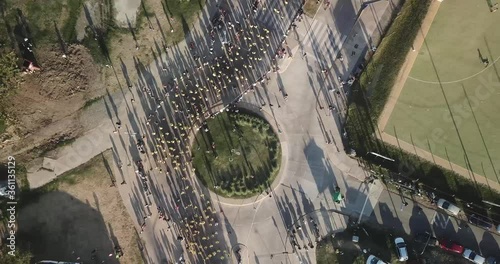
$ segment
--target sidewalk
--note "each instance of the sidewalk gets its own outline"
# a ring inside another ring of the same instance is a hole
[[[104,151],[112,147],[110,140],[108,135],[112,134],[114,127],[110,125],[103,125],[88,132],[88,133],[77,139],[71,144],[60,149],[57,159],[53,159],[46,157],[43,158],[42,164],[38,164],[28,169],[27,174],[28,180],[30,184],[30,188],[33,189],[43,186],[65,172],[77,167],[82,164],[87,162],[94,157]]]

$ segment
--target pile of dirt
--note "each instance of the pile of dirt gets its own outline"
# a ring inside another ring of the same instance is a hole
[[[98,69],[93,62],[92,58],[88,51],[85,47],[78,45],[73,45],[68,47],[67,57],[63,59],[63,54],[58,50],[53,49],[48,52],[40,53],[39,59],[41,70],[40,74],[32,75],[26,78],[28,84],[32,79],[40,84],[37,88],[39,95],[47,98],[53,100],[70,97],[74,95],[88,90],[95,80],[95,78],[98,74]]]
[[[73,115],[79,111],[84,105],[87,100],[93,97],[98,90],[99,72],[99,67],[95,65],[89,52],[84,46],[78,45],[72,45],[67,48],[67,55],[63,56],[61,49],[57,46],[37,50],[37,60],[40,65],[41,70],[24,76],[24,80],[16,93],[9,97],[6,103],[6,108],[8,115],[16,120],[17,130],[21,135],[26,135],[34,131],[47,126],[53,122]]]

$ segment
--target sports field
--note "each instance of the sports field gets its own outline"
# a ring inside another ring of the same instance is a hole
[[[386,125],[381,127],[382,131],[416,147],[417,153],[423,149],[435,156],[472,171],[477,174],[482,175],[495,182],[500,175],[500,92],[500,12],[490,12],[489,2],[485,0],[472,1],[468,0],[444,0],[441,4],[423,44],[418,51],[417,57]],[[464,147],[469,161],[465,159]],[[457,136],[457,129],[462,140]],[[415,152],[412,147],[411,152]]]

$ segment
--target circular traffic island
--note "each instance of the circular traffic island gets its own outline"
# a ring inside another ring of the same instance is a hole
[[[200,181],[212,191],[224,197],[233,198],[248,198],[267,190],[279,172],[281,157],[281,150],[279,140],[268,122],[264,119],[252,113],[240,110],[236,112],[224,112],[206,121],[196,135],[192,150],[195,172]]]

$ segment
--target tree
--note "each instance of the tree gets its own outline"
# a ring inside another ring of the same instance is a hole
[[[17,63],[17,57],[15,53],[11,51],[12,52],[2,53],[0,55],[0,94],[2,94],[17,87],[18,84],[19,70]]]

